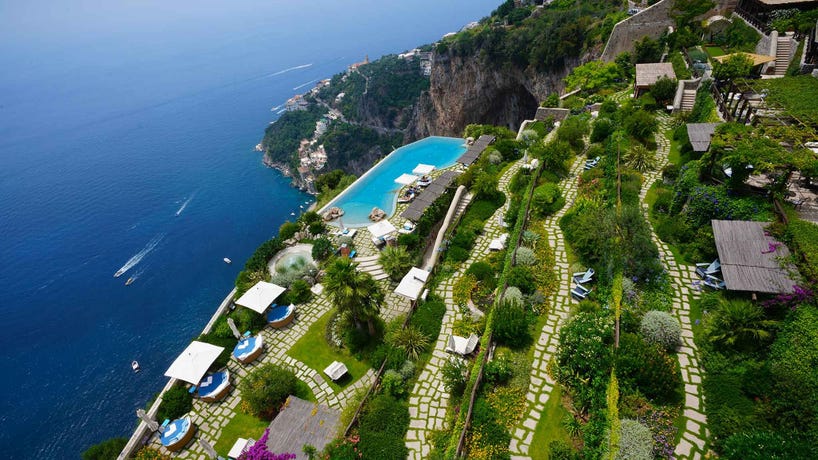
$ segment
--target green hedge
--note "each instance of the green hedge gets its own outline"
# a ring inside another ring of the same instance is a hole
[[[359,425],[360,442],[358,446],[364,458],[379,459],[400,459],[407,458],[408,454],[404,438],[409,425],[409,419],[408,404],[385,394],[381,394],[370,400],[360,418]]]

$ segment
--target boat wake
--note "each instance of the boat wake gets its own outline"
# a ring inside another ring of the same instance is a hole
[[[184,211],[187,206],[195,196],[197,192],[194,192],[190,197],[186,199],[179,209],[176,211],[175,216],[179,216]]]
[[[286,107],[285,109],[282,109],[277,112],[277,114],[281,114],[285,112],[286,111]]]
[[[278,110],[282,107],[283,104],[282,104],[275,106],[270,109],[271,112],[274,112]]]
[[[141,262],[143,258],[153,250],[154,250],[159,243],[164,238],[165,234],[161,232],[161,234],[154,236],[147,244],[144,248],[130,258],[114,275],[114,277],[118,277],[125,273],[132,268]]]
[[[312,63],[308,63],[310,64],[305,64],[284,69],[271,74],[265,76],[268,77],[277,76],[292,71],[310,67],[314,64]]]
[[[309,85],[317,81],[318,81],[318,79],[314,79],[302,84],[297,86],[293,88],[293,90],[297,90],[304,87]]]

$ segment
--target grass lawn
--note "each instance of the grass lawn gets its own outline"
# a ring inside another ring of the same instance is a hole
[[[268,422],[247,414],[237,412],[235,416],[223,427],[221,436],[214,446],[219,455],[226,458],[229,451],[235,442],[239,437],[246,438],[251,438],[256,440],[260,438],[269,424]]]
[[[665,132],[665,136],[670,142],[670,147],[668,157],[668,161],[673,164],[681,166],[681,153],[680,151],[681,147],[680,142],[674,139],[673,135],[674,129],[670,129]]]
[[[531,442],[530,453],[532,459],[548,460],[549,456],[549,444],[553,441],[563,441],[570,445],[571,441],[570,437],[563,427],[562,422],[563,418],[568,414],[567,410],[562,406],[561,387],[556,384],[546,404],[536,428]]]
[[[326,326],[335,310],[331,310],[312,325],[308,330],[306,334],[302,336],[288,352],[288,355],[300,361],[320,373],[334,361],[340,361],[348,367],[348,374],[340,379],[337,383],[325,378],[334,391],[338,392],[364,375],[369,368],[367,364],[354,358],[347,350],[336,350],[326,343],[325,336]]]
[[[711,58],[713,58],[719,56],[725,55],[726,53],[721,47],[717,46],[703,46],[704,49]]]

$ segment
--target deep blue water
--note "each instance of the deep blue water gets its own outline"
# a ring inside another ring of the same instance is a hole
[[[337,206],[344,210],[342,221],[345,227],[364,227],[372,224],[368,217],[374,207],[378,207],[386,212],[387,216],[391,216],[396,207],[397,193],[402,186],[394,181],[402,174],[412,174],[413,169],[420,163],[431,165],[439,169],[452,166],[461,155],[466,152],[465,139],[436,137],[426,138],[399,148],[391,153],[337,197],[321,209]]]
[[[294,88],[337,72],[368,54],[371,59],[428,42],[483,16],[498,4],[497,0],[386,2],[182,1],[0,0],[0,318],[3,322],[0,337],[0,451],[4,458],[76,458],[87,446],[113,436],[129,436],[137,418],[132,414],[166,383],[163,373],[176,355],[200,331],[228,290],[246,258],[308,199],[274,171],[263,167],[253,148],[276,113],[269,111],[297,92]],[[121,278],[112,275],[141,250],[145,256]],[[138,359],[144,370],[135,376],[129,368],[131,360]],[[137,274],[136,282],[126,288],[124,280]],[[222,263],[223,256],[235,260],[233,266]]]

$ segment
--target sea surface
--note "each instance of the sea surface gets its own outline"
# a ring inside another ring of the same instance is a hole
[[[467,150],[465,139],[445,137],[432,136],[401,147],[392,152],[357,180],[338,196],[322,208],[322,210],[338,206],[344,211],[342,222],[344,227],[364,227],[372,224],[368,217],[375,206],[383,210],[391,218],[397,205],[397,193],[403,186],[394,181],[403,174],[412,174],[413,169],[419,164],[431,165],[440,170],[454,165],[456,161]]]
[[[436,39],[488,14],[500,1],[469,0],[394,2],[362,1],[177,1],[0,0],[0,283],[0,370],[0,457],[12,459],[75,459],[90,445],[113,436],[129,436],[136,425],[135,410],[145,405],[168,380],[162,375],[177,354],[197,335],[231,287],[238,272],[252,251],[312,199],[288,186],[286,178],[262,165],[260,156],[253,148],[286,99],[358,61],[404,51]],[[134,375],[129,365],[136,358],[144,370]],[[127,273],[116,279],[114,273],[127,267]]]

